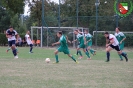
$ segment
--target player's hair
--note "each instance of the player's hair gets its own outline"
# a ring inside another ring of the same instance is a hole
[[[110,34],[108,32],[104,32],[104,34]]]
[[[14,28],[11,26],[9,26],[9,28]]]
[[[120,27],[116,27],[119,31],[120,31]]]
[[[87,29],[84,30],[87,32],[89,32],[89,30]]]
[[[78,29],[74,30],[74,31],[78,32]]]
[[[63,34],[62,31],[58,31],[58,32],[61,36]]]

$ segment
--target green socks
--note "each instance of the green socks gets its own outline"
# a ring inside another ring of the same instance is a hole
[[[94,50],[92,49],[90,49],[91,54],[94,54]]]
[[[72,56],[71,57],[76,63],[76,59]]]
[[[86,52],[87,57],[90,58],[90,56],[88,52]]]
[[[80,55],[81,57],[82,55],[81,51],[78,51],[78,52]]]
[[[59,62],[57,53],[55,56],[56,60],[56,62]]]
[[[119,55],[120,59],[123,60],[122,55]]]

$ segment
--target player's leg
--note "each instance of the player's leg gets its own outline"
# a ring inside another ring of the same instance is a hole
[[[107,58],[106,62],[109,62],[110,60],[110,51],[114,48],[110,46],[109,45],[106,49],[106,54]]]
[[[17,58],[18,58],[16,49],[15,46],[16,48],[15,44],[15,40],[13,40],[11,41],[12,45],[11,47],[12,49],[13,54],[17,60]]]
[[[72,55],[68,54],[67,54],[71,59],[77,63],[79,63],[77,61]]]
[[[28,53],[34,53],[32,52],[33,46],[33,44],[30,44],[30,52]]]
[[[126,54],[119,49],[116,48],[116,49],[118,53],[119,54],[123,56],[124,57],[125,57],[127,63],[128,59],[127,54]]]
[[[120,50],[123,50],[124,47],[123,44],[120,44],[119,48],[120,46]],[[118,54],[120,58],[120,61],[123,61],[123,58],[121,54]]]
[[[78,49],[77,47],[77,50],[80,55],[79,59],[82,59],[83,58],[82,54],[79,47]]]
[[[91,54],[95,55],[96,53],[96,51],[95,50],[91,48],[92,44],[92,42],[88,42],[88,49],[91,53]]]
[[[58,56],[58,52],[60,51],[57,50],[54,52],[56,61],[55,63],[59,63]]]
[[[89,53],[89,51],[88,53],[84,47],[83,50],[87,56],[88,58],[89,61],[91,59]]]
[[[7,52],[12,48],[10,47],[5,51]]]

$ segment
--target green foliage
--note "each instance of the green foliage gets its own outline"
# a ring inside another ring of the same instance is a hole
[[[24,5],[25,5],[24,1],[26,0],[1,0],[3,7],[7,9],[8,11],[9,13],[10,11],[10,15],[13,16],[15,14],[22,14],[24,10]]]
[[[0,34],[2,32],[3,34],[4,30],[5,30],[9,27],[10,23],[10,16],[6,10],[0,5]]]
[[[17,14],[12,18],[11,19],[11,24],[14,28],[19,34],[24,33],[26,33],[26,28],[27,30],[26,25],[26,24],[21,22],[21,21],[18,16],[18,14]]]

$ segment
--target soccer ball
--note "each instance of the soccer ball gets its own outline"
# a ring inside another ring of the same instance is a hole
[[[51,62],[50,61],[50,58],[46,58],[45,61],[47,63]]]

